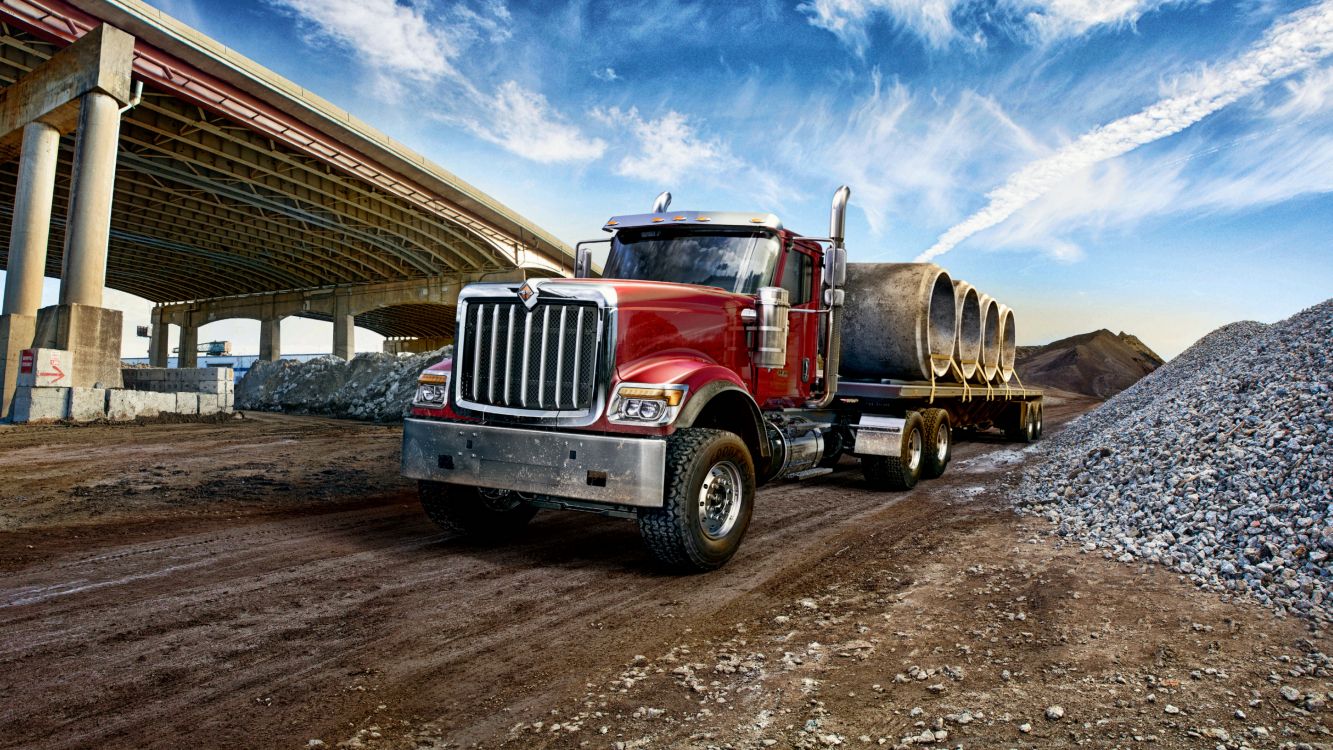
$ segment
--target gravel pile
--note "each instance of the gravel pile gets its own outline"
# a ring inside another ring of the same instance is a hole
[[[256,361],[236,387],[236,408],[240,410],[282,411],[386,422],[401,420],[406,414],[415,391],[418,377],[425,368],[451,355],[452,346],[428,353],[413,355],[377,353],[359,354],[349,362],[333,356],[320,357],[304,362],[284,360],[276,362]]]
[[[1041,444],[1037,460],[1025,473],[1017,495],[1020,507],[1049,517],[1061,535],[1125,561],[1141,559],[1162,563],[1209,590],[1247,592],[1276,611],[1297,613],[1326,624],[1333,621],[1333,403],[1333,299],[1271,326],[1247,321],[1226,326],[1201,339],[1185,353]]]

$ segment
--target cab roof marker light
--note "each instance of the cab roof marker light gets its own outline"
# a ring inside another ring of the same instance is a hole
[[[708,217],[707,217],[699,216],[701,217],[696,217],[695,221],[702,222],[708,222],[712,220]]]

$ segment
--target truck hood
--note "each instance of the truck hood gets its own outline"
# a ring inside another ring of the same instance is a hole
[[[748,358],[741,310],[754,307],[754,298],[711,287],[654,281],[594,279],[548,279],[536,283],[543,291],[558,295],[562,290],[591,285],[612,291],[616,310],[616,380],[637,380],[646,364],[665,358],[698,360],[748,370]]]

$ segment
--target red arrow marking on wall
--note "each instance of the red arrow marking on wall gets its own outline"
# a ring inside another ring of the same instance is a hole
[[[65,376],[65,374],[59,365],[58,361],[53,359],[50,363],[51,368],[56,372],[42,372],[38,374],[43,377],[58,376],[51,382],[57,382]]]

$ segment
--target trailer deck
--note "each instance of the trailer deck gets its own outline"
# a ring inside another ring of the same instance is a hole
[[[967,401],[980,400],[984,401],[1029,400],[1042,396],[1041,390],[1023,387],[972,385],[938,382],[933,384],[926,382],[890,380],[874,381],[856,381],[840,379],[838,383],[838,400],[855,399],[880,400],[916,399],[957,399]]]

